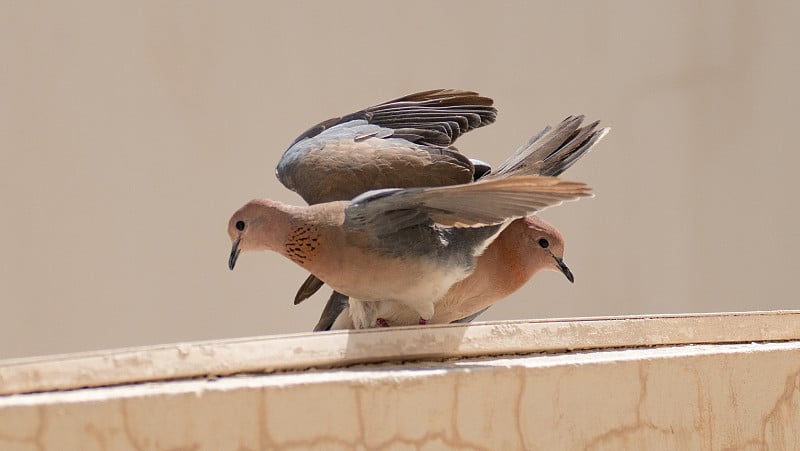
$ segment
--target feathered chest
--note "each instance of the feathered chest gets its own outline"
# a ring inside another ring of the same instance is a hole
[[[287,257],[296,263],[303,266],[312,261],[318,255],[320,247],[319,227],[314,225],[303,224],[293,228],[287,236],[285,244],[285,253]]]

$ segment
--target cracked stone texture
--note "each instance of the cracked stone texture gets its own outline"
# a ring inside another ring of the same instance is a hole
[[[626,449],[759,450],[800,449],[800,341],[787,343],[688,346],[391,365],[358,366],[334,371],[316,371],[156,383],[0,397],[0,449],[10,451],[57,450],[149,450],[374,449],[450,449],[613,450]]]

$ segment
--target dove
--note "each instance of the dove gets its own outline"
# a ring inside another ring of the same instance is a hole
[[[456,322],[469,322],[492,305],[513,293],[524,285],[539,271],[546,270],[561,272],[571,282],[575,281],[572,273],[563,261],[564,241],[560,232],[539,217],[533,215],[514,220],[487,248],[477,260],[475,270],[469,276],[453,285],[437,303],[434,315],[428,323],[437,324]],[[418,325],[416,313],[402,305],[394,303],[366,303],[353,299],[353,310],[367,310],[357,315],[367,318],[363,322],[384,327]],[[334,292],[324,309],[314,331],[356,328],[350,316],[350,303],[347,297]]]
[[[340,293],[357,299],[366,305],[384,302],[398,303],[413,310],[423,325],[433,317],[436,304],[454,284],[464,279],[475,270],[477,259],[491,243],[513,220],[568,201],[592,195],[589,187],[582,183],[564,181],[555,177],[527,176],[512,176],[466,184],[427,188],[387,189],[371,190],[349,201],[328,202],[307,206],[294,206],[267,199],[254,199],[235,212],[227,225],[232,244],[228,267],[233,270],[242,251],[274,251],[298,264]],[[369,315],[360,315],[351,308],[350,315],[356,328],[377,327]]]
[[[467,183],[485,174],[491,168],[483,162],[463,156],[453,145],[457,138],[468,131],[493,123],[497,113],[492,100],[472,91],[440,89],[411,94],[340,117],[331,118],[310,128],[296,138],[280,158],[276,168],[276,176],[287,188],[296,192],[309,204],[350,199],[368,190],[386,188],[428,187]],[[298,304],[318,291],[323,283],[311,274],[297,291],[294,303]]]

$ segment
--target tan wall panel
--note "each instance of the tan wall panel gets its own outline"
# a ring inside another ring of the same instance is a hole
[[[496,164],[541,127],[576,112],[602,119],[614,129],[597,150],[565,175],[595,186],[598,197],[544,213],[567,237],[566,260],[577,276],[573,287],[556,274],[544,274],[486,315],[485,319],[580,316],[660,312],[723,311],[796,307],[800,217],[794,200],[796,169],[800,163],[795,130],[799,104],[797,2],[637,2],[533,3],[408,2],[382,5],[369,2],[301,3],[138,2],[123,4],[83,0],[78,2],[10,2],[0,13],[0,248],[0,358],[154,343],[310,330],[324,301],[318,297],[296,308],[289,303],[304,273],[276,255],[248,255],[232,274],[225,267],[229,245],[224,226],[232,210],[257,195],[299,202],[274,179],[273,167],[289,141],[313,122],[417,90],[444,87],[475,89],[496,99],[500,114],[497,124],[466,137],[459,146],[465,153]]]

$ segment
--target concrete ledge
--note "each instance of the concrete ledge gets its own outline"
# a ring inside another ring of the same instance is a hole
[[[800,449],[800,312],[760,312],[756,313],[683,315],[513,322],[284,336],[173,345],[1,362],[0,371],[0,450],[80,449],[146,450],[151,449],[235,450],[258,449],[592,449]],[[312,366],[329,368],[300,372]]]
[[[469,325],[444,325],[284,335],[164,345],[0,361],[0,395],[80,388],[249,373],[305,370],[311,368],[338,368],[360,363],[389,362],[551,352],[691,344],[764,342],[800,339],[800,311],[661,315],[489,322]]]

